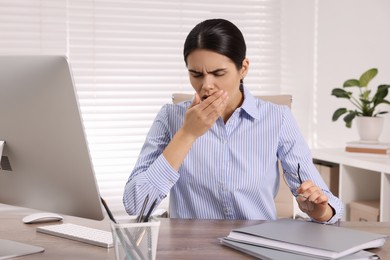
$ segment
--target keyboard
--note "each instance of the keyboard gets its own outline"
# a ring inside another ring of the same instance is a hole
[[[111,232],[79,225],[68,223],[64,223],[62,224],[37,227],[37,232],[39,232],[64,238],[65,238],[82,242],[102,247],[107,248],[113,247],[113,238]]]

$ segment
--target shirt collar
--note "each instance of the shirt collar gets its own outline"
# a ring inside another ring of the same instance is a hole
[[[255,119],[259,119],[260,118],[259,111],[257,108],[256,99],[245,86],[242,86],[242,91],[244,96],[244,100],[242,104],[241,109],[245,111],[248,115]]]

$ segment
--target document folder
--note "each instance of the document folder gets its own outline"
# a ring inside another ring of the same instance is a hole
[[[331,225],[327,225],[306,221],[287,219],[279,219],[281,220],[269,221],[260,224],[236,229],[232,230],[228,236],[223,239],[230,241],[239,242],[292,253],[326,259],[334,259],[343,257],[365,249],[381,247],[385,242],[388,236],[379,234],[340,227]]]
[[[247,254],[263,260],[287,259],[290,260],[305,260],[322,259],[320,258],[316,258],[312,256],[308,256],[275,249],[252,245],[239,242],[236,242],[225,239],[221,239],[221,244],[232,248]],[[366,251],[362,250],[349,255],[337,259],[342,260],[361,260],[365,259],[369,260],[380,259],[380,257],[373,253]]]

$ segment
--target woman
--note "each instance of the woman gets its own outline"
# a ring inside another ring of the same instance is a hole
[[[149,132],[135,167],[126,185],[124,195],[124,204],[128,214],[139,215],[145,196],[150,196],[148,208],[154,199],[159,203],[170,192],[170,217],[177,218],[227,219],[277,219],[274,201],[279,186],[278,159],[282,162],[285,178],[301,209],[307,213],[314,221],[333,223],[341,218],[343,210],[341,201],[331,194],[313,164],[310,151],[299,131],[289,108],[254,98],[243,83],[249,68],[249,61],[246,57],[246,45],[242,34],[236,26],[227,20],[219,19],[210,19],[200,23],[193,28],[187,37],[184,46],[184,58],[189,74],[190,81],[195,93],[193,100],[180,103],[176,105],[170,104],[165,105],[158,114]]]

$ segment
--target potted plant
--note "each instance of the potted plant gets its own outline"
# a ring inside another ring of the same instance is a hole
[[[343,107],[336,110],[333,114],[332,121],[338,120],[341,116],[345,114],[343,118],[346,127],[350,128],[355,117],[359,118],[360,117],[381,118],[377,116],[380,115],[385,114],[389,111],[382,111],[377,108],[378,105],[383,104],[390,104],[389,100],[386,100],[390,86],[386,84],[382,84],[377,87],[375,94],[368,86],[371,80],[378,74],[378,68],[371,68],[362,74],[359,79],[350,79],[345,81],[342,88],[334,88],[331,93],[334,96],[338,98],[344,98],[349,100],[355,108],[354,109],[350,109]],[[352,87],[358,90],[354,92],[350,91]],[[383,119],[382,124],[383,126]]]

